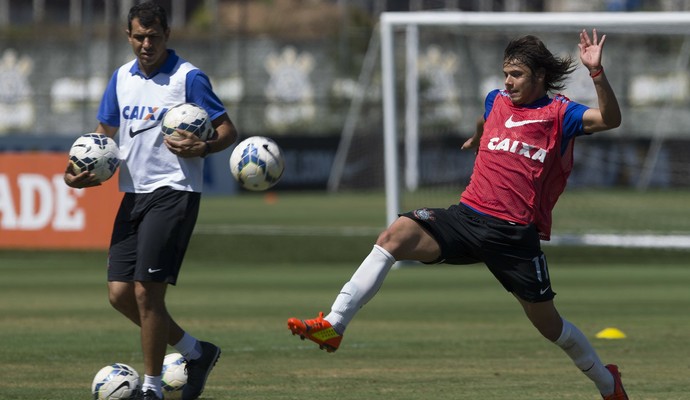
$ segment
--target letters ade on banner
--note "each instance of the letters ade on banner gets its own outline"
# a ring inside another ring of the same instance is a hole
[[[14,153],[0,153],[0,248],[12,249],[104,249],[108,247],[113,223],[122,195],[118,190],[117,175],[100,186],[80,190],[68,187],[63,180],[64,170],[67,164],[67,154],[52,152],[18,152]]]

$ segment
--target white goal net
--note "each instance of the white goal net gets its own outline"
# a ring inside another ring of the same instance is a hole
[[[380,37],[373,37],[360,76],[359,96],[353,101],[329,184],[331,190],[355,188],[385,188],[387,222],[392,222],[399,212],[420,207],[445,207],[457,201],[471,174],[474,155],[460,150],[462,143],[474,133],[476,119],[483,113],[483,98],[491,89],[503,88],[502,62],[503,50],[511,39],[527,34],[538,35],[555,54],[569,54],[578,61],[579,30],[595,28],[607,36],[603,64],[621,104],[624,121],[620,128],[577,140],[575,147],[575,168],[571,176],[568,189],[555,209],[555,240],[592,244],[690,248],[690,218],[686,218],[690,194],[690,13],[533,13],[393,12],[381,14]],[[587,71],[581,67],[570,76],[563,93],[575,101],[596,107],[596,95]]]

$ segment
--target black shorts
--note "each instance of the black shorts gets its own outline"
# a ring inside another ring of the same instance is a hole
[[[167,187],[163,187],[150,193],[125,193],[115,220],[109,252],[108,267],[108,281],[121,281],[125,282],[140,281],[165,282],[175,285],[183,259],[197,219],[201,194],[194,192],[177,191]]]
[[[551,300],[555,295],[551,287],[546,258],[540,247],[540,240],[534,224],[522,225],[478,213],[466,206],[460,204],[444,209],[439,208],[421,209],[401,214],[416,221],[435,238],[441,249],[441,257],[433,263],[463,264],[484,263],[504,287],[508,291],[529,302],[539,302]]]

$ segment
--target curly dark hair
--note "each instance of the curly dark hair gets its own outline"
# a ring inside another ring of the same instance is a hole
[[[142,26],[147,28],[153,26],[157,21],[166,32],[168,29],[167,14],[163,7],[153,1],[148,1],[133,6],[130,10],[128,16],[128,29],[132,31],[132,21],[138,18],[141,25]]]
[[[504,52],[504,64],[515,63],[519,63],[524,65],[530,69],[533,75],[538,72],[544,71],[544,83],[546,91],[559,91],[565,88],[564,82],[567,78],[576,68],[575,60],[569,55],[562,58],[556,57],[549,51],[541,40],[535,36],[531,35],[527,35],[513,40],[508,44]]]

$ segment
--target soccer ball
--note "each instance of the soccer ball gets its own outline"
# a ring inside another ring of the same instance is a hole
[[[164,392],[164,396],[166,399],[171,398],[175,394],[172,392],[181,392],[187,382],[186,359],[179,353],[172,353],[165,356],[163,364],[162,375],[162,387]]]
[[[204,141],[210,139],[214,132],[208,113],[201,107],[193,103],[182,103],[170,108],[163,117],[161,125],[161,130],[164,135],[177,139],[181,139],[180,134],[176,132],[176,129],[191,132]]]
[[[104,182],[111,178],[120,164],[119,154],[119,150],[118,146],[113,139],[105,135],[98,133],[88,133],[79,137],[72,145],[69,152],[69,160],[76,173],[87,171],[94,174],[100,182]]]
[[[140,379],[138,373],[131,367],[125,364],[119,363],[116,363],[106,366],[97,372],[92,383],[92,394],[94,400],[111,400],[132,399],[137,393],[140,387]]]
[[[260,191],[268,189],[277,183],[283,174],[284,168],[284,162],[281,150],[275,142],[268,138],[260,136],[253,136],[244,140],[237,145],[231,154],[229,161],[231,172],[234,177],[244,188],[254,191]]]

